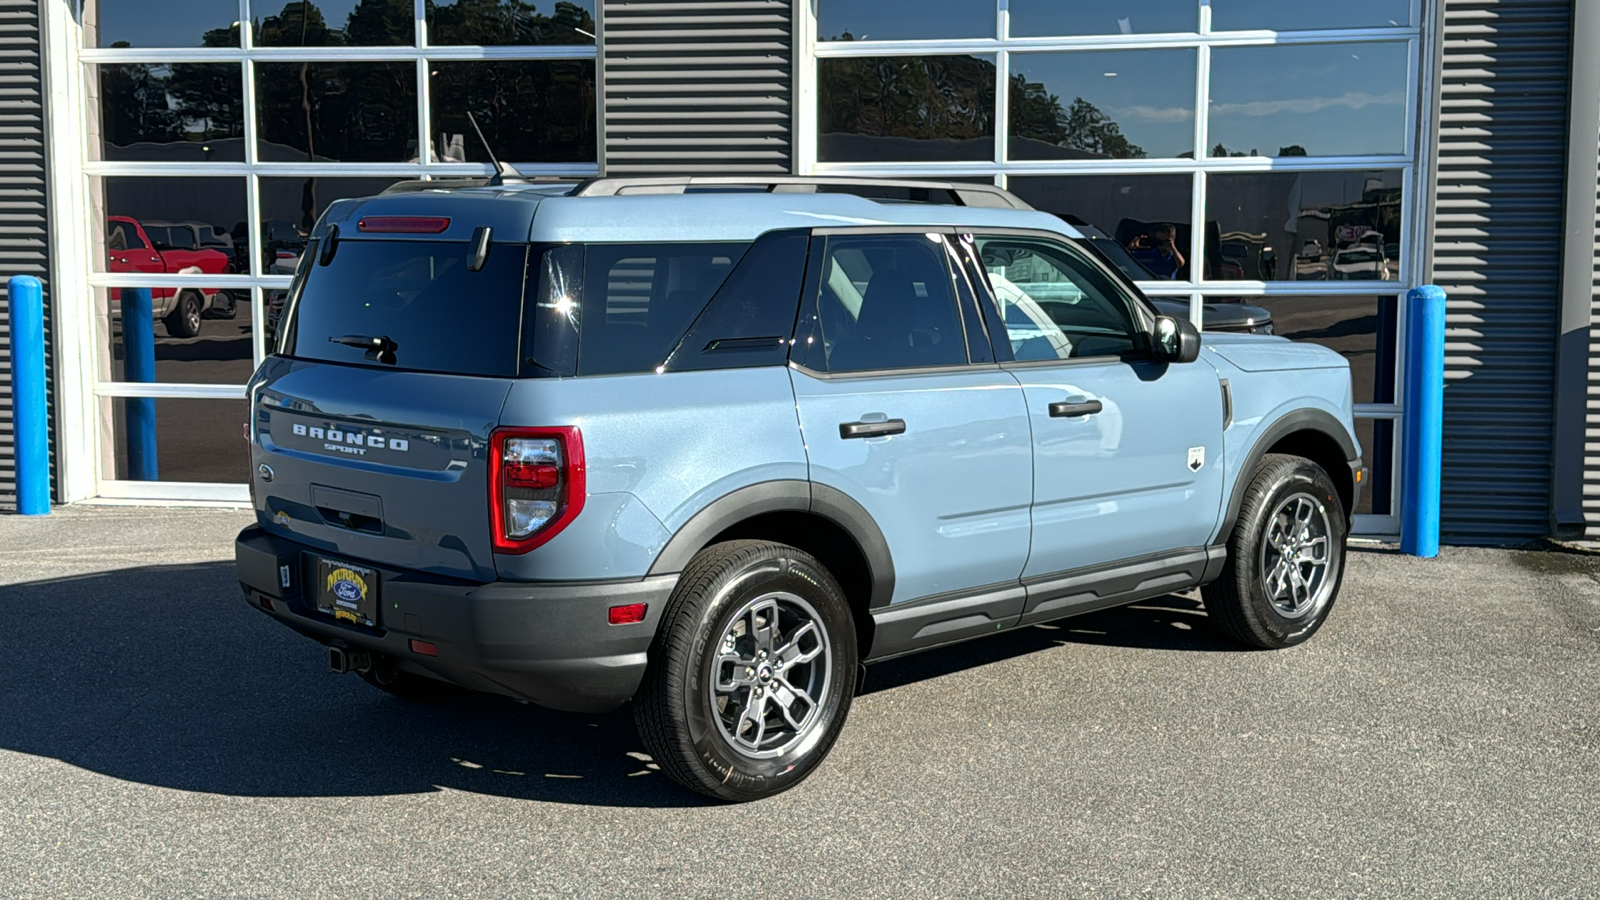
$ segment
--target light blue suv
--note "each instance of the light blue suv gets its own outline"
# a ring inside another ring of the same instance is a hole
[[[1137,289],[1064,222],[988,185],[802,179],[598,179],[574,185],[494,180],[481,186],[439,184],[330,205],[298,266],[273,352],[249,383],[255,524],[237,538],[237,571],[249,603],[328,647],[331,664],[400,696],[423,697],[455,685],[567,710],[601,711],[632,700],[641,736],[664,772],[691,789],[731,801],[759,798],[793,787],[819,764],[841,730],[865,663],[1198,586],[1219,631],[1252,647],[1279,648],[1308,639],[1325,620],[1339,587],[1361,474],[1347,362],[1325,348],[1260,335],[1200,335],[1186,322],[1156,315]]]

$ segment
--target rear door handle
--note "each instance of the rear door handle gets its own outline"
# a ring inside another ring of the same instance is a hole
[[[840,437],[844,439],[877,437],[901,434],[906,431],[906,422],[902,419],[889,419],[885,421],[866,422],[862,421],[841,423],[839,427]]]
[[[1083,402],[1074,402],[1066,401],[1049,403],[1048,409],[1050,417],[1080,417],[1100,413],[1103,408],[1101,401],[1095,400],[1090,400]]]

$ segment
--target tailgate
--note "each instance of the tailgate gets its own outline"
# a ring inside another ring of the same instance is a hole
[[[486,582],[494,579],[486,456],[489,439],[512,383],[507,379],[386,370],[269,357],[253,381],[252,495],[259,522],[265,530],[353,559]]]

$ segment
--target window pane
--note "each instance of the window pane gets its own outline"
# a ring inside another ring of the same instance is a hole
[[[437,62],[432,65],[432,125],[436,162],[491,161],[467,116],[469,111],[488,141],[495,157],[505,162],[594,162],[597,158],[595,65],[592,60],[505,62]]]
[[[1281,0],[1211,0],[1213,31],[1234,30],[1272,30],[1277,31],[1371,27],[1404,27],[1410,24],[1410,0],[1342,0],[1338,3],[1285,2]]]
[[[1209,136],[1210,156],[1322,156],[1405,153],[1406,146],[1407,49],[1405,43],[1366,43],[1362,44],[1292,45],[1214,48],[1212,55]]]
[[[389,186],[405,179],[320,177],[316,178],[262,178],[260,182],[262,250],[261,274],[285,276],[293,274],[311,229],[326,207],[335,200],[378,195]]]
[[[208,64],[184,63],[168,65],[147,64],[99,65],[102,158],[108,160],[167,161],[243,161],[243,114],[241,72],[238,64]]]
[[[1013,357],[1019,361],[1060,359],[1115,355],[1135,350],[1134,331],[1128,306],[1103,275],[1062,247],[1023,239],[979,236],[976,244],[1011,342]]]
[[[260,132],[259,156],[263,162],[310,161],[413,161],[417,160],[416,71],[412,63],[256,63],[256,90]]]
[[[819,0],[817,7],[819,40],[901,40],[959,38],[992,38],[996,36],[997,10],[995,0],[874,0],[868,3],[857,0]]]
[[[825,161],[879,161],[993,160],[994,102],[996,71],[992,58],[963,56],[819,59],[819,159]]]
[[[103,380],[154,383],[245,384],[254,369],[248,289],[219,290],[178,285],[143,289],[149,295],[142,299],[134,289],[103,288],[94,290],[100,338],[100,376]],[[152,354],[130,360],[126,335],[126,311],[147,310],[151,324],[148,339],[132,341],[134,347],[153,347]],[[199,313],[197,334],[184,324]]]
[[[1385,419],[1356,419],[1357,438],[1361,446],[1363,464],[1368,468],[1368,476],[1362,487],[1361,496],[1354,511],[1359,514],[1388,515],[1393,513],[1391,501],[1395,420]]]
[[[827,371],[842,372],[967,364],[968,358],[943,243],[918,236],[829,237],[815,312],[820,323]]]
[[[540,7],[518,0],[431,0],[426,5],[428,43],[432,45],[589,45],[595,44],[594,0],[560,0],[549,13],[541,12]]]
[[[274,15],[267,14],[267,8],[278,4],[264,0],[254,0],[252,12],[255,46],[390,46],[415,44],[414,7],[411,0],[323,0],[319,3],[284,0],[281,11]]]
[[[1196,51],[1180,50],[1049,53],[1016,53],[1011,56],[1010,125],[1009,158],[1018,159],[1193,157]]]
[[[1283,298],[1251,298],[1246,302],[1266,309],[1271,313],[1274,333],[1292,340],[1318,343],[1338,352],[1350,361],[1354,400],[1358,403],[1392,403],[1395,395],[1395,350],[1397,342],[1397,298],[1393,296],[1323,296]]]
[[[246,221],[245,182],[242,178],[105,177],[101,179],[106,223],[104,253],[96,256],[97,271],[155,274],[214,274],[247,272],[249,236]]]
[[[117,479],[198,482],[244,483],[248,480],[249,460],[248,448],[242,436],[242,428],[249,418],[247,400],[108,398],[102,407],[113,434],[111,469],[106,475]],[[147,447],[155,449],[153,462],[146,455]]]
[[[1207,205],[1207,278],[1220,279],[1327,281],[1332,280],[1397,280],[1399,273],[1402,197],[1401,170],[1357,170],[1340,172],[1293,172],[1210,175]]]
[[[749,247],[742,243],[631,244],[600,244],[587,246],[580,316],[578,375],[649,372],[659,367]]]
[[[239,47],[238,21],[239,7],[237,0],[103,0],[85,0],[82,17],[86,41],[90,46],[106,48],[124,47],[145,48],[180,47]]]
[[[1174,32],[1193,32],[1197,30],[1199,3],[1195,0],[1010,0],[1010,28],[1012,37],[1112,34],[1140,34]]]
[[[1189,279],[1189,223],[1192,204],[1192,178],[1188,175],[1112,175],[1104,176],[1081,176],[1011,177],[1010,189],[1036,208],[1053,213],[1078,226],[1088,240],[1130,278],[1140,281]],[[1164,243],[1154,240],[1162,225],[1173,228],[1176,256],[1170,253]]]

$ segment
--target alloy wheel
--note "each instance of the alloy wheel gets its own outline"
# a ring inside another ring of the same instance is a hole
[[[763,759],[781,755],[805,739],[819,725],[821,707],[834,674],[833,648],[819,614],[805,599],[786,591],[759,596],[743,605],[719,635],[708,692],[711,711],[723,739],[735,751],[747,757]]]

